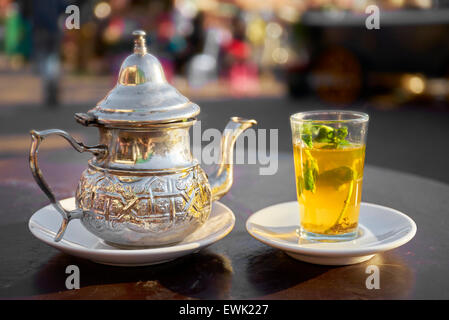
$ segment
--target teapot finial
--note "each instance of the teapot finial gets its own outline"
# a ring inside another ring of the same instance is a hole
[[[147,53],[146,42],[145,38],[146,34],[146,32],[142,30],[134,30],[132,34],[134,37],[134,52],[135,54],[144,55]]]

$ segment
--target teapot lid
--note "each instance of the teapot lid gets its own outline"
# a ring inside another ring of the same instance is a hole
[[[143,126],[150,124],[176,122],[194,117],[200,113],[200,107],[193,103],[167,82],[162,66],[156,57],[148,53],[145,43],[145,31],[138,30],[133,32],[134,40],[134,53],[127,57],[122,64],[116,85],[95,107],[87,112],[88,120],[80,114],[76,115],[77,120],[85,125],[94,124],[128,126]]]

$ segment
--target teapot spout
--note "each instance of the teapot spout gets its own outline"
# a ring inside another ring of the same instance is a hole
[[[212,193],[212,200],[217,200],[224,196],[230,189],[233,182],[233,155],[234,145],[239,135],[249,128],[257,123],[257,121],[252,119],[250,120],[238,117],[232,117],[226,126],[221,141],[221,157],[218,168],[209,177],[209,181]]]

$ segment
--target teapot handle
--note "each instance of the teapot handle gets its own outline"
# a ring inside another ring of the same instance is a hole
[[[47,136],[56,135],[63,137],[71,144],[73,148],[79,152],[90,152],[99,158],[106,156],[107,152],[107,147],[103,145],[91,146],[86,146],[82,143],[77,142],[75,139],[66,132],[58,129],[51,129],[40,131],[31,130],[30,133],[32,138],[32,142],[30,150],[29,160],[31,171],[35,180],[39,186],[47,196],[54,207],[62,216],[63,220],[62,224],[54,239],[56,242],[60,241],[63,236],[68,224],[72,219],[76,219],[81,217],[82,212],[78,209],[71,211],[64,209],[59,201],[55,197],[47,183],[44,179],[41,171],[38,165],[37,156],[39,147],[41,143]]]

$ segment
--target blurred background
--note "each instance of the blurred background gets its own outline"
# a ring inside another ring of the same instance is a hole
[[[288,115],[302,110],[342,108],[361,110],[371,114],[366,163],[421,175],[449,183],[449,173],[447,169],[449,121],[449,0],[146,0],[74,1],[56,0],[26,1],[0,0],[0,169],[7,170],[9,161],[18,157],[26,158],[30,140],[28,133],[30,129],[61,128],[90,143],[96,143],[96,130],[79,127],[73,120],[73,113],[89,111],[115,84],[121,62],[132,50],[132,31],[139,28],[146,31],[149,51],[160,59],[168,81],[202,108],[203,130],[208,127],[223,128],[229,116],[235,115],[252,117],[259,121],[259,128],[279,129],[279,151],[292,152]],[[374,4],[380,8],[380,29],[368,30],[365,25],[367,7]],[[72,12],[65,13],[68,5],[76,5],[80,10],[80,29],[66,29],[66,19]],[[47,150],[67,150],[66,142],[57,140],[48,143]]]

